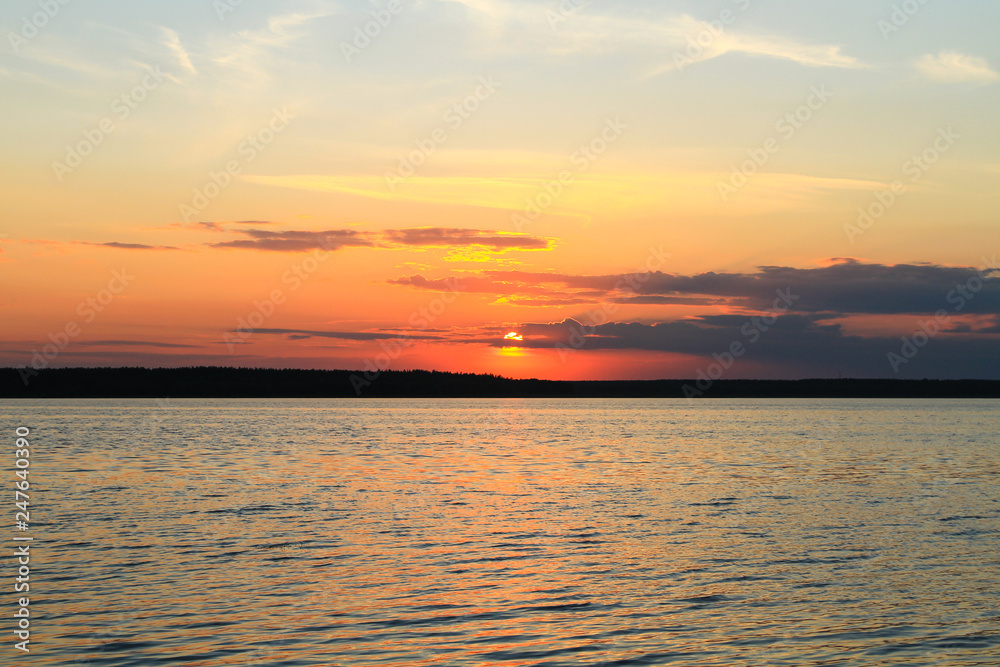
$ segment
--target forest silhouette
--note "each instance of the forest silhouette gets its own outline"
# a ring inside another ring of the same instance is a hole
[[[773,380],[723,379],[708,383],[687,379],[670,379],[646,381],[563,381],[505,378],[501,376],[416,370],[388,371],[365,375],[359,371],[207,367],[164,368],[106,367],[98,368],[52,368],[24,373],[24,369],[0,368],[0,398],[361,398],[508,398],[818,398],[1000,398],[1000,381],[978,380],[831,379]]]

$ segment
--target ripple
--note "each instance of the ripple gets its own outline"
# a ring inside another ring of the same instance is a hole
[[[54,444],[32,461],[46,510],[38,595],[31,603],[44,622],[45,650],[32,655],[32,664],[111,666],[316,665],[410,667],[658,665],[994,665],[999,645],[995,596],[1000,577],[1000,454],[995,443],[997,406],[994,402],[806,401],[721,401],[696,406],[666,401],[191,401],[168,408],[138,401],[0,402],[16,421],[32,424]],[[138,441],[134,432],[151,405],[164,425]],[[99,450],[110,443],[129,455],[112,458]],[[482,423],[508,425],[484,434]],[[836,433],[821,425],[839,419]]]

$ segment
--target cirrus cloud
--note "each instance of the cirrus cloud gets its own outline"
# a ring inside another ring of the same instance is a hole
[[[933,81],[946,83],[953,82],[990,82],[1000,78],[1000,74],[992,70],[988,62],[985,58],[973,56],[951,51],[943,52],[936,54],[927,54],[917,60],[915,65],[918,71],[925,77]]]

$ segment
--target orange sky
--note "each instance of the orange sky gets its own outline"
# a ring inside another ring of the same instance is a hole
[[[885,30],[892,3],[847,3],[820,25],[796,3],[720,2],[717,7],[625,3],[615,12],[590,4],[565,14],[506,0],[435,0],[401,10],[363,49],[351,37],[373,19],[368,4],[282,2],[217,16],[190,0],[163,7],[139,3],[115,9],[66,5],[36,36],[19,38],[20,13],[8,21],[10,52],[0,55],[0,85],[7,110],[0,170],[3,219],[0,229],[0,363],[13,366],[230,364],[327,368],[420,368],[560,379],[688,377],[705,371],[736,342],[746,347],[725,376],[795,377],[830,374],[963,376],[982,373],[1000,332],[1000,296],[993,282],[1000,190],[997,66],[996,9],[926,6],[901,30]],[[947,317],[913,359],[891,360],[928,318],[942,309]],[[767,314],[780,288],[798,294],[772,329],[757,329],[750,318]],[[524,340],[502,342],[511,330]]]

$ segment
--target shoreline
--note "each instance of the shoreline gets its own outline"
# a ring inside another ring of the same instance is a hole
[[[923,399],[936,398],[971,399],[1000,398],[1000,380],[822,379],[775,380],[763,379],[720,379],[709,382],[693,379],[633,380],[560,380],[514,379],[495,376],[427,371],[385,371],[366,385],[357,384],[358,371],[206,367],[162,368],[55,368],[38,370],[26,378],[24,369],[0,368],[0,398],[570,398],[677,398],[693,400],[719,398],[773,398]]]

